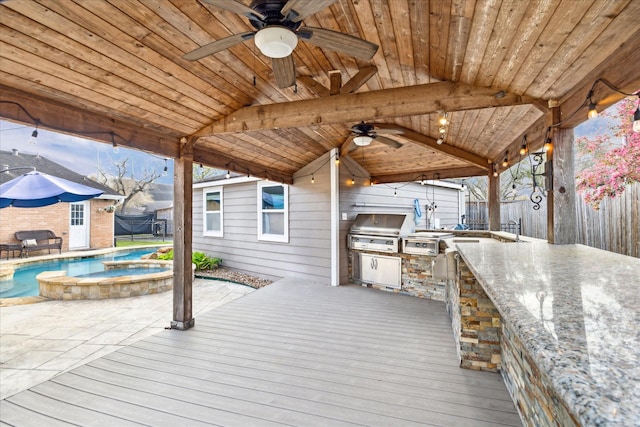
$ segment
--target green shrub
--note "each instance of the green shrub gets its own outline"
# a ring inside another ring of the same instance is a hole
[[[196,270],[206,270],[218,268],[222,261],[220,258],[216,258],[208,257],[205,253],[201,252],[192,252],[192,263],[196,265]],[[166,253],[159,254],[157,259],[162,260],[173,260],[174,256],[173,250]]]

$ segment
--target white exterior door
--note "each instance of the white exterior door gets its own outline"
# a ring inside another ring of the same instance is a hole
[[[84,201],[82,202],[70,203],[70,215],[69,238],[69,249],[81,249],[89,247],[89,201]]]

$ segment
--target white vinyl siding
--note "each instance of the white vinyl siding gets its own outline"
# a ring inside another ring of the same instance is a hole
[[[259,207],[258,214],[258,240],[287,243],[289,240],[289,213],[288,186],[280,184],[272,183],[268,182],[259,182],[257,188],[257,203]]]
[[[203,220],[203,233],[205,236],[216,237],[223,237],[223,226],[224,222],[223,215],[223,191],[222,187],[208,188],[203,193],[203,209],[204,213]]]

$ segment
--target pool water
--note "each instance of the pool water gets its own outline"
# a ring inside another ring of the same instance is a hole
[[[54,271],[63,270],[67,271],[67,276],[89,276],[87,275],[118,276],[136,274],[146,274],[150,272],[145,269],[116,270],[105,272],[103,262],[106,261],[117,261],[136,260],[141,258],[141,256],[154,252],[154,249],[142,249],[131,251],[121,251],[106,255],[101,256],[67,260],[63,259],[31,264],[17,269],[16,270],[12,279],[0,281],[0,298],[6,298],[30,296],[39,296],[39,285],[36,279],[37,275],[44,271]],[[131,270],[137,270],[133,274]],[[154,272],[161,271],[156,269]]]

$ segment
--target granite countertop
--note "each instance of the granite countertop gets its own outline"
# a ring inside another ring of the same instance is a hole
[[[528,242],[498,244],[466,243],[457,245],[458,251],[496,306],[505,322],[513,327],[541,370],[547,373],[556,393],[584,426],[640,426],[640,259],[579,245],[554,245]]]

